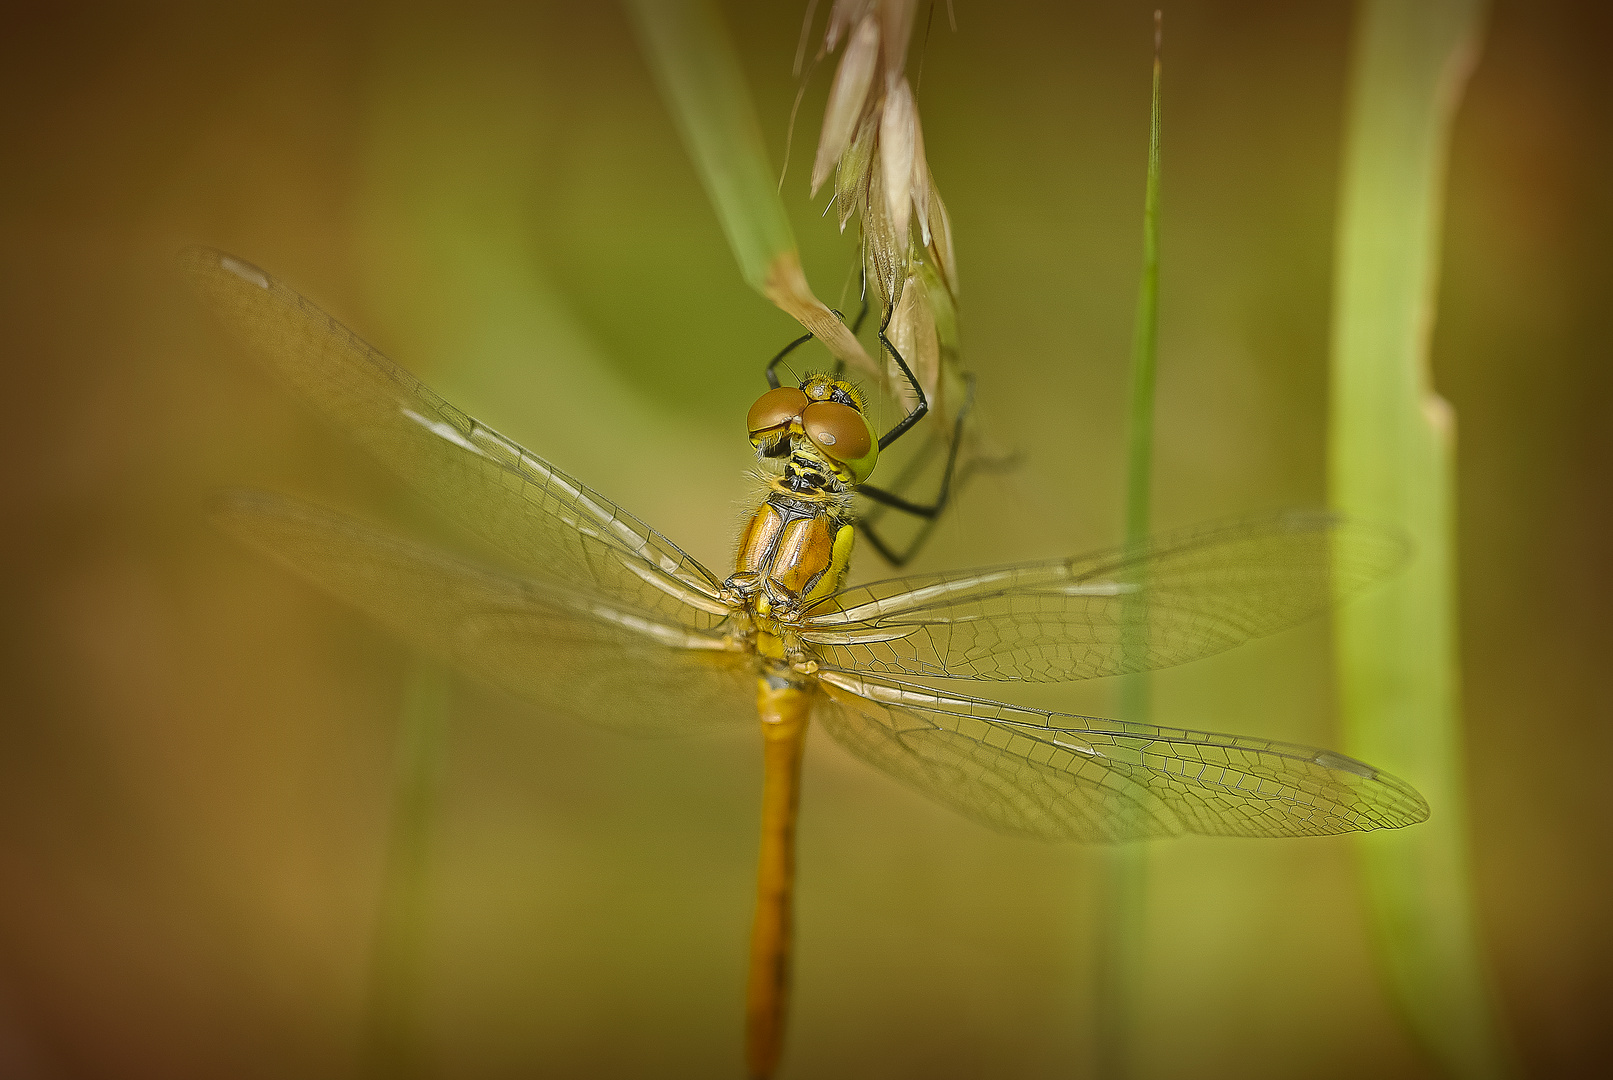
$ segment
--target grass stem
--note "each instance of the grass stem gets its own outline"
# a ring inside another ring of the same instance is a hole
[[[1143,961],[1148,849],[1142,844],[1125,844],[1106,850],[1099,898],[1095,969],[1097,981],[1095,1047],[1097,1076],[1109,1080],[1129,1075],[1129,1047]],[[1134,326],[1127,431],[1127,472],[1124,544],[1134,550],[1145,544],[1150,528],[1154,405],[1158,334],[1161,14],[1156,12],[1149,143],[1144,214],[1144,257]],[[1120,688],[1120,716],[1128,722],[1147,723],[1150,712],[1150,683],[1146,673],[1123,677]],[[1123,649],[1140,652],[1147,637],[1146,608],[1140,604],[1124,613]]]
[[[1471,879],[1462,758],[1455,585],[1454,413],[1432,388],[1428,349],[1435,308],[1442,192],[1452,119],[1476,51],[1483,5],[1479,0],[1364,0],[1359,7],[1348,109],[1336,261],[1330,409],[1329,481],[1332,504],[1347,515],[1399,525],[1415,542],[1415,562],[1393,583],[1337,610],[1335,622],[1342,713],[1347,750],[1412,780],[1427,797],[1433,816],[1415,830],[1366,836],[1359,841],[1362,871],[1385,980],[1410,1029],[1447,1075],[1477,1080],[1515,1073],[1486,970]]]

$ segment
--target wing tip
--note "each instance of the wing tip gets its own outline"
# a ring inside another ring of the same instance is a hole
[[[1397,777],[1358,760],[1330,750],[1318,750],[1311,759],[1312,763],[1332,773],[1346,774],[1338,782],[1342,793],[1353,797],[1348,800],[1358,806],[1356,823],[1352,831],[1373,831],[1403,828],[1429,820],[1431,811],[1426,799],[1412,785]],[[1366,806],[1362,805],[1363,791],[1371,793]]]
[[[1410,784],[1395,777],[1380,771],[1377,777],[1378,781],[1390,787],[1398,797],[1394,810],[1394,821],[1386,827],[1397,829],[1426,822],[1431,816],[1431,808],[1422,794]]]

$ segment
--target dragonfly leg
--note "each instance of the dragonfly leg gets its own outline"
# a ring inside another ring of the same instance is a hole
[[[768,362],[765,371],[765,376],[770,388],[777,389],[781,384],[775,369],[794,350],[812,339],[815,335],[809,332],[791,342]],[[859,314],[850,327],[853,336],[858,333],[869,309],[866,293],[866,281],[864,287]],[[844,360],[836,358],[834,373],[837,378],[843,374],[845,367]],[[831,308],[832,313],[844,323],[844,315],[837,309]]]
[[[859,333],[862,325],[865,320],[869,310],[869,306],[866,294],[865,288],[859,312],[855,320],[848,326],[854,336]],[[843,375],[846,367],[844,359],[838,357],[835,364],[834,373],[837,378]],[[838,310],[834,311],[844,322],[844,318]]]
[[[879,340],[891,356],[917,399],[912,410],[888,432],[879,439],[878,446],[881,452],[912,428],[928,411],[929,405],[922,388],[904,358],[887,337],[886,332],[894,312],[894,306],[886,310],[878,331]]]
[[[966,373],[966,397],[955,419],[949,450],[939,490],[934,501],[928,504],[916,503],[892,492],[867,484],[859,485],[857,491],[879,504],[925,520],[925,524],[907,547],[899,553],[876,531],[872,523],[858,522],[859,531],[886,561],[897,568],[905,565],[923,544],[937,518],[950,500],[964,423],[972,406],[975,388],[974,373]]]
[[[770,388],[775,389],[779,388],[781,384],[775,369],[790,353],[813,338],[814,334],[809,332],[791,342],[769,361],[765,369],[765,376]]]
[[[956,417],[945,469],[938,494],[934,502],[930,504],[917,504],[892,492],[866,484],[859,485],[857,491],[878,503],[917,517],[930,518],[936,517],[948,502],[964,423],[972,405],[975,386],[974,373],[966,373],[965,377],[967,390],[965,400]]]
[[[866,277],[864,281],[863,293],[860,299],[860,307],[858,315],[850,327],[851,332],[855,335],[859,333],[862,326],[870,309],[866,292]]]

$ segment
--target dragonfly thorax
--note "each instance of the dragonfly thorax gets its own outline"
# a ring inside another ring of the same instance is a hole
[[[784,626],[796,622],[805,606],[839,589],[849,565],[856,535],[846,510],[839,501],[797,497],[785,491],[774,490],[749,518],[739,536],[735,569],[725,587],[764,624],[762,628],[770,633],[788,633]]]

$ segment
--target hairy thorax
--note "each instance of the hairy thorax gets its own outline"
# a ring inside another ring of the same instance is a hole
[[[734,571],[725,584],[735,602],[750,614],[758,653],[783,660],[805,660],[798,642],[798,626],[804,612],[812,603],[837,591],[845,579],[855,539],[850,509],[851,492],[804,455],[797,454],[786,464],[783,474],[770,479],[767,497],[746,521],[739,534]]]

